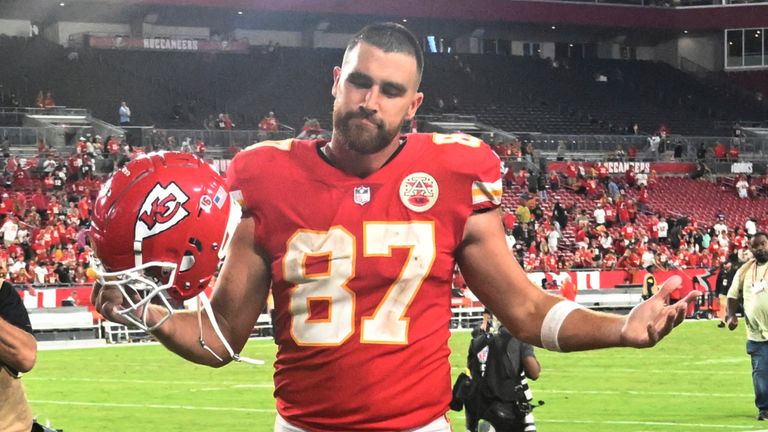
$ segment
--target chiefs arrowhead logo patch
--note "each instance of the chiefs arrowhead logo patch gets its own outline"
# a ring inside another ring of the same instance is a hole
[[[174,182],[165,187],[158,183],[154,187],[143,202],[138,215],[136,226],[136,240],[141,240],[163,232],[174,226],[190,214],[183,206],[190,199]]]

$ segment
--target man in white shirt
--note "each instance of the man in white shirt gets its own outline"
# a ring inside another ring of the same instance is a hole
[[[654,251],[649,247],[642,255],[641,259],[642,267],[648,271],[652,271],[656,265],[656,255]]]
[[[0,232],[3,234],[3,238],[5,247],[8,247],[16,241],[19,227],[16,222],[17,218],[14,216],[10,216],[6,221],[0,228]]]
[[[548,234],[547,237],[548,241],[548,245],[551,253],[553,253],[557,252],[558,248],[558,242],[561,237],[562,237],[560,233],[556,229],[552,229]]]
[[[608,231],[604,231],[599,240],[601,247],[605,250],[611,250],[613,247],[613,239],[611,235],[610,235]]]
[[[723,233],[727,232],[728,228],[722,220],[719,220],[713,227],[716,236],[718,236]]]
[[[37,285],[41,285],[45,284],[48,272],[46,268],[38,261],[33,268],[34,276],[34,283]]]
[[[638,172],[635,177],[635,180],[638,187],[639,188],[643,187],[647,187],[648,183],[648,175],[644,172]]]
[[[596,225],[605,225],[606,220],[605,217],[606,216],[605,211],[602,206],[597,206],[593,213]]]
[[[739,198],[743,199],[747,199],[748,198],[748,194],[749,184],[744,177],[741,177],[739,181],[736,184],[736,190],[737,188]]]
[[[748,237],[751,238],[757,232],[757,228],[756,219],[753,217],[749,217],[745,223],[745,230]]]
[[[661,218],[657,224],[658,237],[660,242],[666,242],[668,237],[668,228],[669,230],[668,224],[665,218]]]

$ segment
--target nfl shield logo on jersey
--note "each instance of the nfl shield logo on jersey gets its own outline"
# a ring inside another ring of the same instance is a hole
[[[371,192],[370,187],[366,186],[359,186],[354,188],[354,203],[358,204],[362,206],[370,202],[371,196]]]

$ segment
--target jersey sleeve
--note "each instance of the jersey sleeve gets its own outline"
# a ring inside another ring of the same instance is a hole
[[[496,153],[491,150],[489,146],[483,143],[478,155],[477,168],[471,189],[472,193],[472,209],[476,212],[485,210],[495,208],[501,205],[501,199],[503,194],[501,172],[501,162]]]
[[[503,192],[502,185],[502,172],[503,166],[497,154],[485,143],[481,139],[465,134],[458,133],[454,134],[443,134],[435,133],[430,136],[435,145],[451,148],[446,152],[451,160],[447,162],[464,173],[465,178],[471,182],[471,207],[474,212],[482,211],[500,206]]]
[[[247,180],[244,177],[244,162],[243,151],[234,157],[227,170],[226,179],[228,188],[231,199],[241,207],[243,218],[250,217],[252,213],[245,198],[243,191],[246,187]]]

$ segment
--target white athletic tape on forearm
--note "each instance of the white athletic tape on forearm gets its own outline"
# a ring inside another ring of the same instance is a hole
[[[561,352],[558,339],[558,335],[563,322],[570,313],[577,309],[584,309],[581,305],[571,301],[563,300],[553,306],[548,312],[543,321],[541,329],[541,339],[543,348],[552,351]]]

